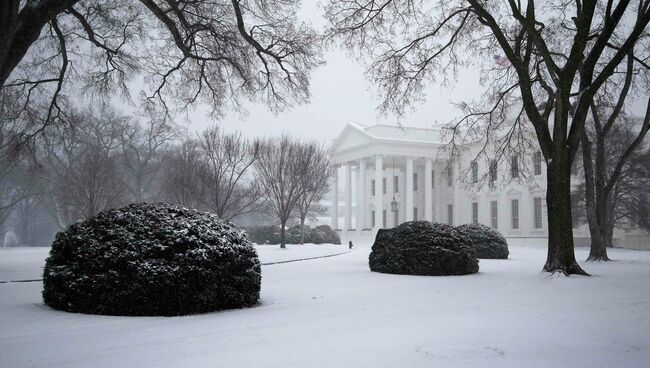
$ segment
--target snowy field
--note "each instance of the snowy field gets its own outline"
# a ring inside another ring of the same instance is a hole
[[[583,265],[594,278],[550,276],[540,272],[545,256],[545,248],[511,247],[511,260],[481,260],[479,274],[456,277],[420,277],[377,274],[369,271],[367,263],[369,244],[360,244],[350,253],[327,258],[263,266],[261,305],[253,308],[182,317],[115,317],[74,314],[52,310],[41,303],[41,282],[0,284],[0,367],[410,367],[650,367],[650,252],[611,250],[610,254],[617,262]],[[46,249],[0,249],[0,280],[39,278]],[[262,262],[266,263],[347,252],[347,246],[305,246],[280,250],[275,246],[258,247]],[[587,249],[577,249],[577,258],[586,259]]]

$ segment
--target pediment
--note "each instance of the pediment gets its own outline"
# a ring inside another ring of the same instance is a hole
[[[358,127],[348,124],[339,135],[335,139],[332,145],[332,151],[334,155],[341,152],[363,145],[372,141],[372,138],[368,134]]]

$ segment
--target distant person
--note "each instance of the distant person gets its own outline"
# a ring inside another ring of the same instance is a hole
[[[349,249],[352,249],[353,245],[352,241],[350,239],[349,244]]]

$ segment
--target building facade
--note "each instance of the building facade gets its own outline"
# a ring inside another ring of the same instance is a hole
[[[374,236],[379,228],[390,228],[407,221],[424,220],[445,223],[456,226],[467,223],[481,223],[499,230],[511,244],[546,244],[548,231],[546,201],[546,171],[541,152],[537,151],[488,163],[473,160],[482,147],[480,143],[463,147],[462,155],[451,163],[445,153],[442,130],[437,128],[420,128],[383,125],[363,126],[359,124],[348,124],[332,143],[332,153],[334,160],[339,163],[339,172],[334,177],[329,211],[332,227],[346,233],[353,232],[357,235]],[[589,234],[586,225],[573,230],[577,245],[589,245]],[[616,231],[615,245],[626,246],[629,232]],[[634,233],[629,241],[647,248],[647,242]]]

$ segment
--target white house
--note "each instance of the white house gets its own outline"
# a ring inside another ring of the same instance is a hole
[[[424,220],[447,223],[455,226],[467,223],[482,223],[497,229],[507,238],[510,244],[546,244],[548,231],[546,207],[546,174],[541,152],[504,160],[491,169],[478,162],[470,162],[481,147],[468,145],[454,165],[448,165],[448,158],[441,148],[444,144],[440,128],[421,128],[384,125],[363,126],[359,124],[348,124],[332,143],[333,159],[340,164],[338,174],[334,176],[329,210],[332,227],[350,235],[373,236],[379,228],[393,227],[405,221]],[[647,234],[626,232],[618,229],[615,233],[615,245],[648,249],[650,242]],[[586,225],[574,230],[577,245],[588,245],[589,233]],[[526,176],[521,172],[526,167]]]

